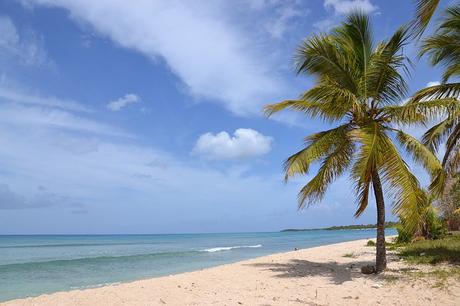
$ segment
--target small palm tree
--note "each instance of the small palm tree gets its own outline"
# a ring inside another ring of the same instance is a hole
[[[393,206],[396,212],[402,214],[413,211],[411,207],[425,203],[425,195],[419,186],[418,180],[411,172],[399,152],[397,143],[428,169],[436,181],[442,179],[442,167],[437,158],[415,138],[398,129],[399,124],[407,124],[425,121],[432,111],[442,107],[438,104],[424,102],[402,105],[398,104],[407,95],[407,85],[403,74],[408,71],[408,60],[401,51],[408,38],[408,31],[404,28],[399,29],[389,40],[374,44],[368,16],[358,13],[350,14],[344,23],[327,34],[314,35],[303,42],[297,52],[296,58],[297,72],[316,77],[316,84],[297,100],[288,100],[266,106],[265,111],[268,116],[285,109],[290,109],[302,112],[314,118],[321,118],[328,122],[338,124],[334,128],[307,136],[305,147],[287,159],[285,163],[285,179],[298,175],[307,175],[313,162],[321,162],[316,175],[299,191],[299,209],[322,199],[329,185],[338,177],[350,169],[351,180],[355,183],[358,206],[354,216],[359,217],[367,207],[372,185],[377,207],[377,250],[375,272],[382,272],[386,266],[385,235],[384,231],[385,217],[384,190],[395,199]]]
[[[420,56],[427,55],[433,66],[440,65],[445,67],[441,85],[433,86],[424,89],[415,94],[411,102],[416,103],[425,100],[430,100],[434,103],[445,103],[451,101],[450,106],[443,120],[428,130],[423,137],[423,141],[431,150],[436,151],[441,143],[446,142],[446,150],[443,160],[443,165],[449,172],[457,172],[460,164],[460,106],[457,100],[460,95],[460,82],[449,82],[449,80],[460,78],[460,4],[447,9],[444,17],[435,34],[423,40]]]
[[[414,238],[421,237],[428,239],[435,239],[439,238],[443,231],[442,222],[438,216],[438,212],[435,207],[435,203],[437,198],[431,194],[426,193],[425,199],[425,203],[422,205],[416,206],[409,216],[408,213],[405,218],[401,218],[401,223],[406,233],[410,233],[410,236]]]

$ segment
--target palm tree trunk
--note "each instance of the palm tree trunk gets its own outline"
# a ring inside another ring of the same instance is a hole
[[[379,175],[376,171],[372,177],[373,188],[376,201],[377,211],[377,232],[376,255],[376,273],[379,273],[386,269],[386,258],[385,235],[385,207],[382,186]]]

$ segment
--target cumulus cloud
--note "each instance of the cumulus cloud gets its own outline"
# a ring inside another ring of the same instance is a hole
[[[59,232],[88,232],[88,223],[92,232],[119,232],[121,216],[126,218],[124,225],[128,232],[183,232],[192,230],[209,231],[234,231],[236,222],[240,226],[238,230],[254,231],[267,230],[276,230],[290,226],[302,227],[305,222],[315,222],[319,217],[313,210],[308,213],[310,220],[296,213],[296,193],[300,185],[295,182],[287,186],[283,185],[278,171],[261,175],[237,165],[216,169],[195,159],[185,160],[144,143],[138,138],[130,139],[99,133],[100,127],[88,130],[80,128],[87,119],[88,113],[65,111],[45,106],[0,103],[0,123],[0,206],[2,210],[0,228],[1,233]],[[249,129],[240,129],[232,137],[227,136],[234,145],[223,142],[230,152],[221,156],[228,157],[262,154],[270,150],[271,138]],[[68,121],[68,118],[52,119],[55,110],[71,115],[73,129],[51,122]],[[345,207],[353,202],[351,196],[344,196],[345,192],[335,190]],[[291,203],[285,214],[284,219],[280,221],[279,203]],[[82,222],[76,215],[69,219],[68,214],[86,214],[94,221]],[[151,215],[160,216],[159,222],[151,222]],[[33,222],[42,217],[53,222]],[[27,226],[18,226],[19,217]],[[37,191],[37,186],[49,186],[48,189],[41,188]],[[241,138],[247,142],[246,146],[241,145]],[[51,111],[50,116],[46,116],[46,111]],[[317,227],[322,224],[310,223]],[[37,119],[44,116],[43,122]]]
[[[11,19],[7,16],[0,16],[0,33],[2,33],[0,40],[0,54],[17,59],[22,64],[40,66],[49,62],[44,46],[44,42],[43,37],[30,30],[23,33],[20,33]]]
[[[116,100],[112,101],[107,104],[107,108],[112,111],[119,111],[123,108],[130,104],[136,103],[140,101],[140,98],[135,94],[127,94],[122,97],[121,97]]]
[[[439,81],[430,81],[432,82],[428,82],[426,86],[428,87],[437,86],[441,84]]]
[[[325,0],[323,5],[327,8],[332,8],[336,14],[347,14],[355,10],[359,10],[365,13],[370,13],[376,11],[378,7],[376,5],[372,4],[370,0]]]
[[[224,160],[241,159],[263,155],[267,153],[271,150],[272,138],[264,135],[252,129],[247,129],[241,128],[236,130],[232,137],[225,131],[216,134],[208,133],[201,135],[197,141],[193,150],[193,153],[204,157],[210,159]]]
[[[152,60],[163,59],[171,69],[183,82],[191,95],[200,99],[216,101],[225,105],[229,110],[240,115],[259,114],[261,105],[279,97],[284,87],[281,80],[277,78],[275,72],[277,65],[270,66],[266,61],[267,55],[250,43],[254,39],[248,36],[250,32],[238,28],[238,24],[229,20],[228,8],[226,2],[169,1],[139,0],[134,4],[124,1],[101,0],[97,1],[89,0],[72,1],[62,0],[29,0],[29,3],[63,8],[69,11],[72,18],[80,23],[92,25],[96,31],[122,46],[140,52]],[[291,11],[286,15],[293,15]]]

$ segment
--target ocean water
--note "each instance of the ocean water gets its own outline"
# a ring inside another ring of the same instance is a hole
[[[305,248],[352,240],[376,237],[374,228],[364,230],[318,230],[297,232],[249,233],[208,234],[133,235],[45,235],[23,236],[0,236],[0,301],[60,291],[101,286],[106,284],[122,282],[195,270],[270,254],[301,248]],[[395,234],[394,229],[388,229],[387,234]]]

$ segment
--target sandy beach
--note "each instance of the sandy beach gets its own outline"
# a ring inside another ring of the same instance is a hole
[[[360,273],[360,266],[373,262],[375,249],[365,246],[366,239],[271,255],[193,272],[90,289],[62,292],[6,302],[0,305],[227,305],[460,305],[460,280],[449,278],[447,286],[440,286],[435,279],[428,277],[415,277],[406,271],[428,271],[433,268],[429,266],[410,266],[402,262],[393,254],[389,255],[388,271],[380,275],[364,275]]]

